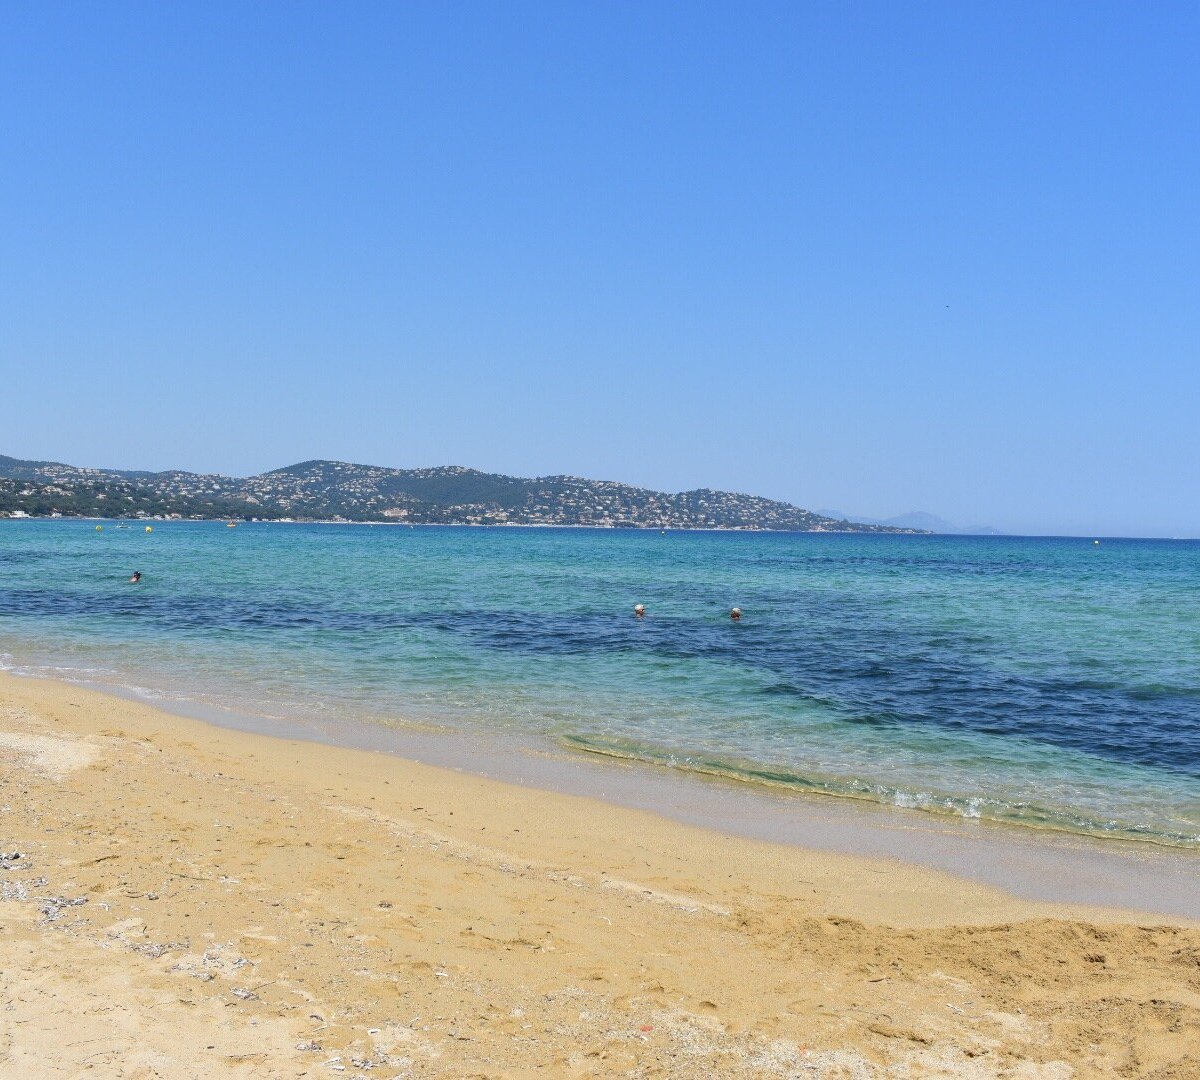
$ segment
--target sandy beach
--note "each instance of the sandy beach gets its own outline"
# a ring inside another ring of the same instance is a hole
[[[1200,1077],[1200,925],[1132,910],[1037,903],[931,869],[724,835],[600,801],[510,785],[387,755],[230,731],[71,685],[2,676],[0,684],[0,1075],[140,1077],[504,1077],[508,1076],[763,1077]]]

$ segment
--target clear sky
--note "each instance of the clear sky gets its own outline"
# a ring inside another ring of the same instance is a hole
[[[453,463],[524,475],[571,473],[674,490],[710,485],[880,517],[917,509],[1013,531],[1200,536],[1200,7],[1193,3],[544,3],[5,4],[0,10],[0,453],[94,465],[251,473],[318,456],[403,467]]]

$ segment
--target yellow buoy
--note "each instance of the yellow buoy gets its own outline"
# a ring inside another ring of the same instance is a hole
[[[101,525],[96,525],[95,528],[96,531],[103,531],[103,526]]]
[[[145,528],[145,532],[148,533],[152,533],[154,528],[150,526],[146,526]]]

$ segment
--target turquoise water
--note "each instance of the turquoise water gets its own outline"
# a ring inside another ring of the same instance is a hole
[[[339,723],[399,724],[417,720],[552,739],[559,744],[770,785],[867,799],[944,813],[1200,848],[1200,542],[1055,539],[389,527],[161,522],[153,531],[76,521],[0,521],[0,659],[8,668],[131,688],[154,698],[196,700],[267,716],[313,718],[335,732]],[[746,612],[740,625],[727,618],[734,603]],[[637,602],[648,605],[644,621],[631,616]],[[145,575],[140,586],[126,583],[135,568]]]

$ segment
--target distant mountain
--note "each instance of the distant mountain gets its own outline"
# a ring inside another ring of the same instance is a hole
[[[871,524],[938,534],[965,535],[1004,535],[1001,531],[987,525],[960,526],[928,511],[914,511],[885,519],[881,519],[842,514],[836,511],[822,510],[821,514],[864,524]]]
[[[1000,531],[990,526],[982,525],[960,526],[928,511],[913,511],[890,518],[872,522],[896,527],[916,529],[927,532],[946,534],[973,535],[1002,535]]]
[[[247,478],[175,471],[153,472],[83,468],[52,462],[26,461],[0,455],[0,515],[277,519],[399,522],[419,524],[562,525],[613,527],[746,529],[827,532],[917,532],[919,528],[837,520],[782,502],[749,495],[701,489],[671,495],[615,482],[560,476],[527,479],[486,473],[458,466],[403,470],[323,460],[308,461]]]

